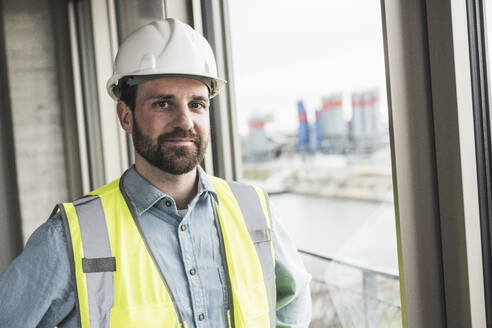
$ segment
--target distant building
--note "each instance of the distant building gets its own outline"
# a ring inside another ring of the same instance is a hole
[[[339,93],[322,98],[321,117],[320,115],[322,134],[323,138],[331,138],[335,137],[338,138],[347,136],[347,128],[346,123],[344,118],[343,107],[343,103],[342,94]]]
[[[314,132],[314,136],[312,139],[311,146],[313,150],[317,151],[321,151],[322,149],[322,143],[323,139],[321,121],[321,110],[316,110],[315,116],[316,120],[315,121]]]
[[[381,116],[379,108],[379,96],[377,90],[370,90],[372,91],[361,92],[352,94],[352,117],[350,134],[355,152],[370,152],[380,147],[382,143],[382,139]]]
[[[297,104],[298,110],[299,125],[298,134],[298,139],[297,152],[304,154],[311,153],[310,136],[310,131],[309,124],[307,118],[307,113],[303,101],[299,100]]]
[[[343,98],[341,93],[336,93],[322,98],[322,105],[320,113],[320,127],[321,137],[320,150],[325,153],[346,153],[349,147],[348,141],[348,132],[347,123],[344,117],[343,106]]]
[[[323,153],[330,154],[367,153],[375,151],[388,142],[388,137],[382,126],[381,118],[379,94],[377,90],[372,90],[361,92],[354,92],[352,95],[352,120],[346,121],[343,109],[343,97],[342,93],[336,93],[323,97],[321,109],[316,111],[316,119],[314,123],[310,125],[307,118],[307,112],[303,101],[298,101],[299,126],[296,146],[297,152],[305,154],[319,151]]]
[[[265,118],[254,117],[249,120],[249,132],[246,143],[245,148],[245,154],[246,160],[254,162],[264,161],[268,161],[271,156],[269,141],[266,135],[265,130]]]

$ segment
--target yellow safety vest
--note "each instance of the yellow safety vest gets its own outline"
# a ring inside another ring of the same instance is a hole
[[[155,327],[187,327],[165,280],[166,273],[161,271],[154,259],[132,211],[119,179],[92,192],[77,201],[57,205],[56,209],[60,210],[64,221],[76,290],[76,307],[80,317],[79,326],[83,328],[105,327],[136,327],[140,328]],[[275,327],[275,290],[274,257],[270,231],[270,218],[266,195],[259,188],[209,177],[218,195],[219,202],[211,201],[218,228],[228,280],[229,293],[232,297],[232,309],[227,312],[230,327]]]

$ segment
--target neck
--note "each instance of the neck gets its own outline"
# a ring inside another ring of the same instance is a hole
[[[149,163],[137,153],[135,155],[135,167],[138,173],[147,180],[160,191],[172,197],[175,201],[178,209],[185,209],[197,193],[197,170],[196,168],[187,173],[179,175],[176,175],[165,172]]]

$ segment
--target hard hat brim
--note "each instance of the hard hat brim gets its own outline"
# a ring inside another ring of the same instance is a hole
[[[191,74],[176,73],[146,74],[140,74],[143,72],[139,72],[139,74],[127,74],[118,76],[118,74],[113,75],[111,79],[107,83],[107,90],[111,97],[116,101],[118,101],[120,96],[116,90],[119,82],[121,79],[125,78],[125,82],[129,85],[137,85],[145,82],[150,80],[167,77],[185,77],[194,79],[199,81],[205,84],[209,91],[209,98],[211,99],[217,95],[227,82],[227,81],[223,79],[210,76]]]

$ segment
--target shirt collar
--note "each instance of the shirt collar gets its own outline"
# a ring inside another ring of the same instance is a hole
[[[204,192],[208,192],[214,197],[216,202],[217,202],[218,204],[219,200],[217,193],[210,180],[207,174],[201,167],[202,166],[197,166],[199,180],[198,189],[198,194],[200,194]]]
[[[137,172],[133,164],[122,176],[122,184],[124,189],[134,208],[137,215],[141,215],[156,204],[160,200],[169,196],[159,190]],[[216,202],[218,202],[218,196],[205,171],[199,166],[197,167],[199,180],[198,183],[198,196],[208,192],[214,197]]]

